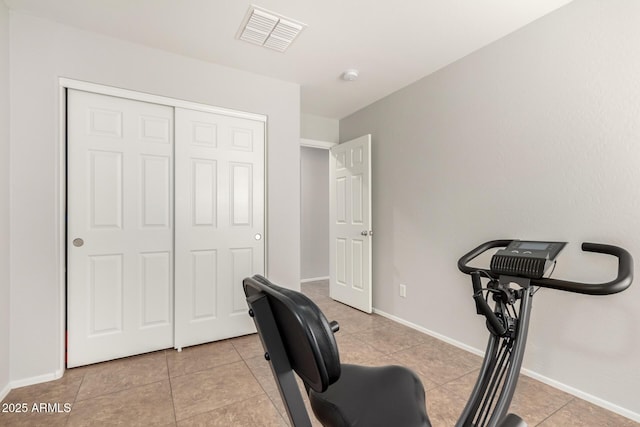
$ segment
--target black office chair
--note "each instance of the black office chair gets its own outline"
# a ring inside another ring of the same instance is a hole
[[[339,328],[336,322],[329,323],[315,303],[301,293],[277,286],[262,276],[256,275],[243,281],[244,292],[254,321],[266,352],[264,357],[269,361],[290,420],[294,427],[309,427],[311,423],[293,372],[301,378],[308,394],[310,403],[316,417],[325,427],[352,426],[375,427],[423,427],[431,425],[426,412],[424,387],[418,377],[409,369],[397,366],[371,367],[341,364],[334,334]]]

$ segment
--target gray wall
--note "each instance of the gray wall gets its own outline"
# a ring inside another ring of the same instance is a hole
[[[302,147],[301,154],[301,280],[329,277],[329,151],[325,149]]]
[[[11,165],[11,329],[11,379],[18,384],[44,380],[60,374],[62,337],[60,325],[63,314],[60,309],[61,267],[59,261],[64,237],[59,234],[61,194],[57,179],[60,175],[59,106],[58,76],[66,77],[234,109],[268,115],[267,135],[268,139],[268,273],[277,282],[298,288],[300,277],[300,198],[300,148],[300,91],[298,85],[203,62],[75,29],[20,13],[11,13]]]
[[[373,133],[374,291],[374,307],[477,349],[483,349],[486,335],[482,320],[475,315],[469,278],[456,271],[459,256],[483,241],[499,238],[550,239],[572,242],[561,255],[554,276],[583,281],[607,281],[615,276],[616,263],[602,256],[582,254],[578,246],[584,241],[607,242],[625,247],[640,260],[640,24],[640,2],[633,0],[576,0],[567,6],[340,121],[341,142],[368,133]],[[551,381],[574,388],[574,392],[640,420],[640,284],[634,284],[627,292],[602,298],[542,290],[536,294],[525,367]],[[398,284],[407,284],[407,299],[398,297]]]
[[[308,114],[301,114],[301,123],[300,134],[301,138],[311,139],[337,143],[339,140],[339,120]]]
[[[9,12],[4,2],[0,2],[0,401],[8,390],[10,376],[9,361],[9,344],[10,306],[9,302],[10,294],[9,271],[9,141],[10,134],[9,129],[10,116],[9,111]]]

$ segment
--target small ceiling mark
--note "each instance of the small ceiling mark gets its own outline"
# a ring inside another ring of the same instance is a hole
[[[251,4],[244,18],[238,32],[237,38],[244,41],[282,52],[286,50],[296,38],[303,29],[307,27],[305,24],[299,22]]]
[[[359,71],[355,69],[348,69],[342,73],[342,79],[346,81],[356,81],[359,75]]]

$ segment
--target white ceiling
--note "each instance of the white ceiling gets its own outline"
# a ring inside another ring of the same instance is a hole
[[[301,84],[301,109],[304,113],[339,119],[419,79],[566,4],[572,0],[321,0],[254,0],[254,4],[308,25],[285,53],[278,52],[250,44],[236,38],[239,27],[250,5],[251,0],[4,0],[9,7],[83,29],[211,62]],[[347,82],[340,79],[341,72],[354,67],[361,73],[357,81]]]

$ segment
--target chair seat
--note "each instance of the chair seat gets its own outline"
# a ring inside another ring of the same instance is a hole
[[[326,427],[427,427],[431,426],[426,410],[424,388],[419,378],[409,369],[399,366],[372,367],[342,364],[340,378],[324,392],[320,393],[310,390],[309,395],[311,406],[318,420]]]
[[[264,277],[257,275],[242,282],[252,316],[270,361],[273,374],[284,402],[291,426],[308,427],[312,425],[293,372],[304,382],[313,411],[320,422],[326,427],[431,427],[426,411],[424,388],[419,378],[409,369],[397,366],[371,367],[341,364],[337,345],[334,334],[337,330],[334,324],[330,323],[314,302],[299,292],[277,286]]]

